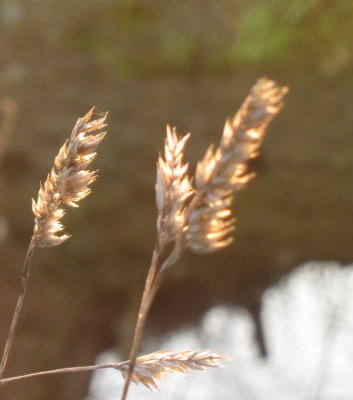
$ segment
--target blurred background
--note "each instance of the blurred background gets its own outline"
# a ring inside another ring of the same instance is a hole
[[[291,88],[284,108],[270,127],[260,157],[252,165],[258,177],[237,197],[234,207],[237,220],[234,246],[206,257],[189,253],[175,266],[162,286],[151,311],[146,332],[145,348],[157,350],[172,337],[173,332],[201,327],[212,307],[240,308],[251,320],[258,359],[272,357],[263,314],[263,294],[302,262],[310,260],[335,260],[343,265],[352,261],[353,177],[353,4],[351,0],[267,0],[207,0],[190,2],[185,0],[91,0],[79,1],[1,0],[0,5],[0,158],[0,344],[4,342],[19,289],[22,264],[33,227],[30,198],[36,198],[40,181],[44,181],[59,148],[68,136],[76,120],[94,105],[109,112],[109,134],[100,147],[95,166],[101,171],[90,196],[65,216],[64,223],[72,238],[60,247],[38,251],[33,261],[30,284],[9,363],[6,372],[7,376],[39,370],[94,363],[100,353],[111,350],[126,358],[154,242],[156,213],[154,199],[155,161],[163,146],[166,123],[177,125],[179,133],[192,132],[186,156],[193,169],[211,142],[218,142],[226,117],[233,115],[257,78],[265,75]],[[7,400],[75,400],[87,398],[90,375],[57,376],[6,385],[0,397]],[[241,385],[243,399],[250,399],[251,380],[239,379],[239,385],[230,390],[237,394]],[[291,315],[291,301],[288,308],[277,310],[275,314]],[[280,392],[257,398],[285,399]],[[319,390],[309,398],[321,399]],[[93,394],[94,398],[107,399],[104,394]],[[292,364],[289,357],[280,370]],[[236,365],[237,371],[244,371],[241,362]],[[294,289],[288,296],[301,296]],[[332,273],[338,275],[343,267],[338,267]],[[291,387],[295,394],[299,381]],[[206,340],[201,346],[210,347]]]

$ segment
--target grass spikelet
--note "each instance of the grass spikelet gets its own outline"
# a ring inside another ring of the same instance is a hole
[[[230,235],[234,228],[235,220],[232,216],[230,206],[233,199],[234,192],[243,188],[255,175],[248,172],[247,162],[257,156],[268,125],[282,107],[282,100],[288,89],[284,87],[279,87],[274,81],[263,78],[258,80],[235,116],[226,122],[219,147],[210,146],[202,160],[198,163],[195,176],[195,195],[193,203],[188,212],[187,243],[191,250],[200,253],[209,253],[227,246],[234,240]]]
[[[167,127],[167,133],[165,143],[164,157],[160,156],[157,163],[156,194],[156,200],[158,211],[157,228],[160,233],[165,232],[167,241],[173,241],[185,224],[185,202],[193,193],[191,182],[187,173],[188,165],[183,163],[183,154],[186,143],[190,136],[189,134],[179,138],[175,128]]]
[[[32,201],[32,207],[35,218],[35,223],[33,235],[34,242],[39,247],[49,247],[59,245],[71,236],[67,234],[59,234],[64,228],[60,221],[65,213],[64,209],[60,206],[65,205],[73,207],[78,207],[77,202],[84,198],[92,191],[88,187],[97,178],[96,171],[86,170],[94,159],[96,155],[95,149],[105,136],[107,132],[100,132],[106,126],[105,121],[107,113],[100,113],[98,118],[94,120],[94,107],[84,117],[79,119],[73,129],[70,139],[66,141],[60,150],[54,161],[54,165],[45,182],[39,190],[37,202]],[[95,132],[94,134],[86,135],[91,132]]]
[[[222,366],[221,361],[230,359],[227,357],[213,353],[209,350],[184,351],[180,352],[174,351],[162,350],[137,358],[133,374],[131,380],[137,384],[142,384],[151,389],[158,389],[157,383],[167,375],[175,372],[188,373],[194,370],[206,370],[210,368]],[[126,364],[120,369],[125,379],[127,368]]]

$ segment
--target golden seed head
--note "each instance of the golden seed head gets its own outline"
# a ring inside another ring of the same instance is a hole
[[[73,129],[70,139],[64,143],[54,161],[54,165],[45,182],[40,188],[37,201],[32,200],[32,207],[35,218],[35,223],[33,235],[33,239],[38,247],[49,247],[59,245],[70,237],[70,235],[64,234],[57,234],[64,229],[60,221],[65,212],[61,207],[65,204],[72,207],[78,207],[77,202],[84,198],[91,192],[89,185],[94,182],[97,176],[95,171],[90,171],[86,169],[96,156],[96,149],[98,145],[105,137],[106,133],[101,131],[106,126],[105,122],[107,113],[98,113],[98,119],[94,107],[82,118],[78,119]],[[94,134],[86,135],[90,132],[95,132]]]

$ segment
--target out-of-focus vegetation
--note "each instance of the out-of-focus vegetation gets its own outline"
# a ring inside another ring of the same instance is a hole
[[[353,10],[353,3],[349,0],[340,0],[335,2],[324,0],[299,0],[290,2],[279,0],[272,0],[265,2],[257,2],[244,10],[239,20],[237,40],[233,48],[234,61],[250,66],[254,64],[260,65],[264,63],[274,66],[283,65],[292,69],[300,68],[313,69],[325,74],[331,74],[353,66],[353,26],[352,22]]]
[[[2,22],[2,33],[15,37],[24,31],[28,42],[37,41],[37,45],[45,44],[50,47],[60,47],[68,48],[90,58],[107,70],[111,70],[120,76],[129,76],[158,74],[173,71],[193,71],[226,73],[238,68],[266,65],[277,69],[283,67],[292,69],[303,68],[330,75],[353,66],[353,4],[351,0],[339,0],[334,2],[326,0],[300,0],[292,1],[274,0],[262,1],[226,0],[219,2],[207,0],[200,2],[146,0],[111,0],[76,2],[64,0],[57,2],[44,2],[37,0],[4,0],[1,6]]]

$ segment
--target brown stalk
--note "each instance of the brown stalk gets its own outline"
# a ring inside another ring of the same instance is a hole
[[[5,345],[0,365],[0,382],[3,375],[11,348],[13,341],[17,324],[19,318],[20,312],[22,308],[27,286],[30,272],[30,263],[33,255],[37,247],[33,240],[31,240],[26,255],[22,272],[21,287],[20,293],[18,299],[13,316],[8,335]]]
[[[145,286],[140,305],[132,343],[130,353],[129,367],[127,373],[121,399],[126,399],[130,383],[132,378],[143,333],[148,313],[155,296],[168,268],[174,264],[180,256],[181,252],[181,249],[174,248],[167,259],[162,264],[160,260],[164,245],[161,249],[158,243],[154,252],[146,281]]]
[[[241,189],[254,175],[247,173],[247,163],[251,158],[256,157],[267,127],[270,122],[282,107],[282,100],[288,89],[280,87],[273,81],[263,78],[257,81],[234,118],[226,123],[219,148],[211,146],[197,166],[195,177],[195,188],[192,187],[191,180],[187,174],[187,164],[183,164],[182,158],[185,145],[190,135],[179,138],[175,130],[167,127],[164,158],[160,156],[157,165],[157,173],[156,196],[158,212],[157,225],[157,241],[139,309],[130,355],[130,362],[121,399],[126,400],[129,385],[133,375],[139,348],[148,312],[160,284],[166,272],[179,258],[184,248],[189,247],[192,251],[200,253],[210,253],[230,245],[233,239],[229,234],[234,230],[235,219],[231,217],[231,205],[235,191]],[[162,255],[166,245],[172,243],[174,248],[163,262]]]

